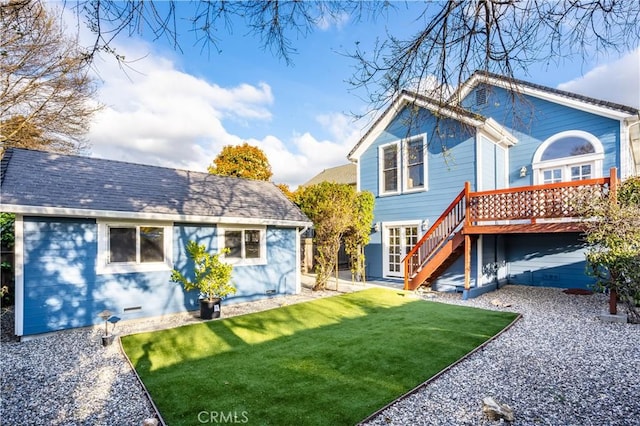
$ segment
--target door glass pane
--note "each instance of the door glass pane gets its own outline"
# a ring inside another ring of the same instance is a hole
[[[418,227],[415,226],[411,227],[405,227],[405,248],[404,252],[405,256],[417,243],[418,239]]]
[[[225,248],[227,248],[231,251],[224,256],[232,258],[241,258],[242,254],[242,231],[233,231],[225,230]]]
[[[109,247],[110,263],[129,262],[136,262],[136,227],[109,227]]]
[[[390,272],[400,272],[400,261],[399,257],[400,249],[400,228],[395,227],[387,229],[389,233],[388,246],[389,253],[388,260],[388,266]]]
[[[260,258],[260,230],[246,230],[245,233],[245,258]]]
[[[164,228],[160,227],[144,227],[140,226],[140,263],[151,262],[164,262]]]

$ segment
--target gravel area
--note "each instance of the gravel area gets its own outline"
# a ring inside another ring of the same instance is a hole
[[[482,397],[491,396],[514,409],[515,425],[640,425],[640,325],[603,323],[596,316],[606,308],[606,297],[602,295],[568,295],[557,289],[517,286],[507,286],[499,290],[468,301],[461,301],[458,295],[435,294],[433,300],[470,306],[519,312],[524,317],[498,338],[413,394],[396,402],[365,424],[374,425],[478,425],[499,423],[482,416]],[[12,337],[12,311],[3,312],[1,348],[0,425],[141,425],[144,419],[155,417],[154,410],[117,343],[103,348],[100,343],[101,327],[92,327],[65,331],[18,343]],[[223,307],[223,316],[228,317],[332,295],[335,291],[311,292],[306,286],[301,294]],[[201,321],[192,312],[149,320],[123,321],[116,326],[116,334],[120,335]],[[340,285],[341,291],[353,291],[363,287]],[[503,308],[496,304],[511,304]]]

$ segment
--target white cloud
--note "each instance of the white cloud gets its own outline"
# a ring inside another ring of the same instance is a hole
[[[595,98],[609,101],[637,108],[640,108],[640,47],[634,51],[630,52],[619,59],[609,63],[598,66],[587,73],[583,76],[567,82],[558,85],[558,89],[565,90]]]
[[[117,50],[128,58],[143,58],[131,64],[131,69],[121,69],[112,58],[106,58],[96,65],[102,85],[99,90],[100,100],[107,106],[94,119],[89,135],[94,156],[127,161],[204,171],[223,146],[240,144],[244,139],[227,131],[224,124],[225,120],[240,122],[249,128],[255,121],[268,122],[272,116],[270,109],[275,100],[270,86],[264,82],[254,85],[244,83],[234,87],[223,87],[180,71],[172,61],[165,57],[147,53],[152,47],[138,41]],[[275,135],[249,137],[248,142],[261,148],[268,157],[274,172],[273,180],[295,186],[305,181],[324,168],[346,162],[346,154],[357,138],[355,127],[343,114],[326,114],[317,119],[338,142],[318,140],[308,132],[301,135],[293,134],[288,145]]]
[[[310,132],[294,133],[293,126],[290,135],[254,135],[244,138],[227,130],[225,123],[240,123],[243,128],[250,129],[258,122],[263,130],[271,120],[275,96],[267,81],[254,84],[242,83],[232,87],[224,87],[181,71],[177,63],[171,59],[172,52],[159,54],[154,45],[136,37],[129,37],[114,45],[118,54],[124,56],[129,65],[122,67],[110,56],[96,59],[95,70],[100,85],[98,95],[105,108],[95,116],[88,136],[94,156],[132,162],[193,170],[204,171],[225,145],[237,145],[245,141],[262,149],[270,161],[274,174],[272,180],[277,183],[286,183],[295,188],[326,168],[346,163],[346,155],[359,138],[362,124],[352,122],[346,115],[331,112],[315,117],[331,138],[320,140]],[[80,43],[91,44],[92,36],[71,12],[65,11],[64,18],[71,30],[78,31]],[[350,16],[344,15],[321,23],[321,29],[340,28],[348,22]]]

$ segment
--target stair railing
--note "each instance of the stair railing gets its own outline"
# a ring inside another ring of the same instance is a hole
[[[409,289],[409,281],[429,260],[443,245],[449,238],[454,233],[458,230],[465,219],[467,207],[467,203],[469,191],[469,185],[465,185],[465,189],[463,189],[447,208],[403,259],[404,269],[404,288]]]

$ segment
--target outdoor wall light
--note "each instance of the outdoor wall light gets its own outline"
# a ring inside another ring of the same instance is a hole
[[[527,173],[527,168],[526,166],[522,166],[519,174],[521,178],[522,178],[526,177]]]
[[[421,227],[422,231],[427,231],[429,226],[429,221],[430,220],[426,219],[421,222]]]
[[[375,232],[376,233],[380,231],[380,223],[378,222],[376,222],[372,228],[372,232]]]

